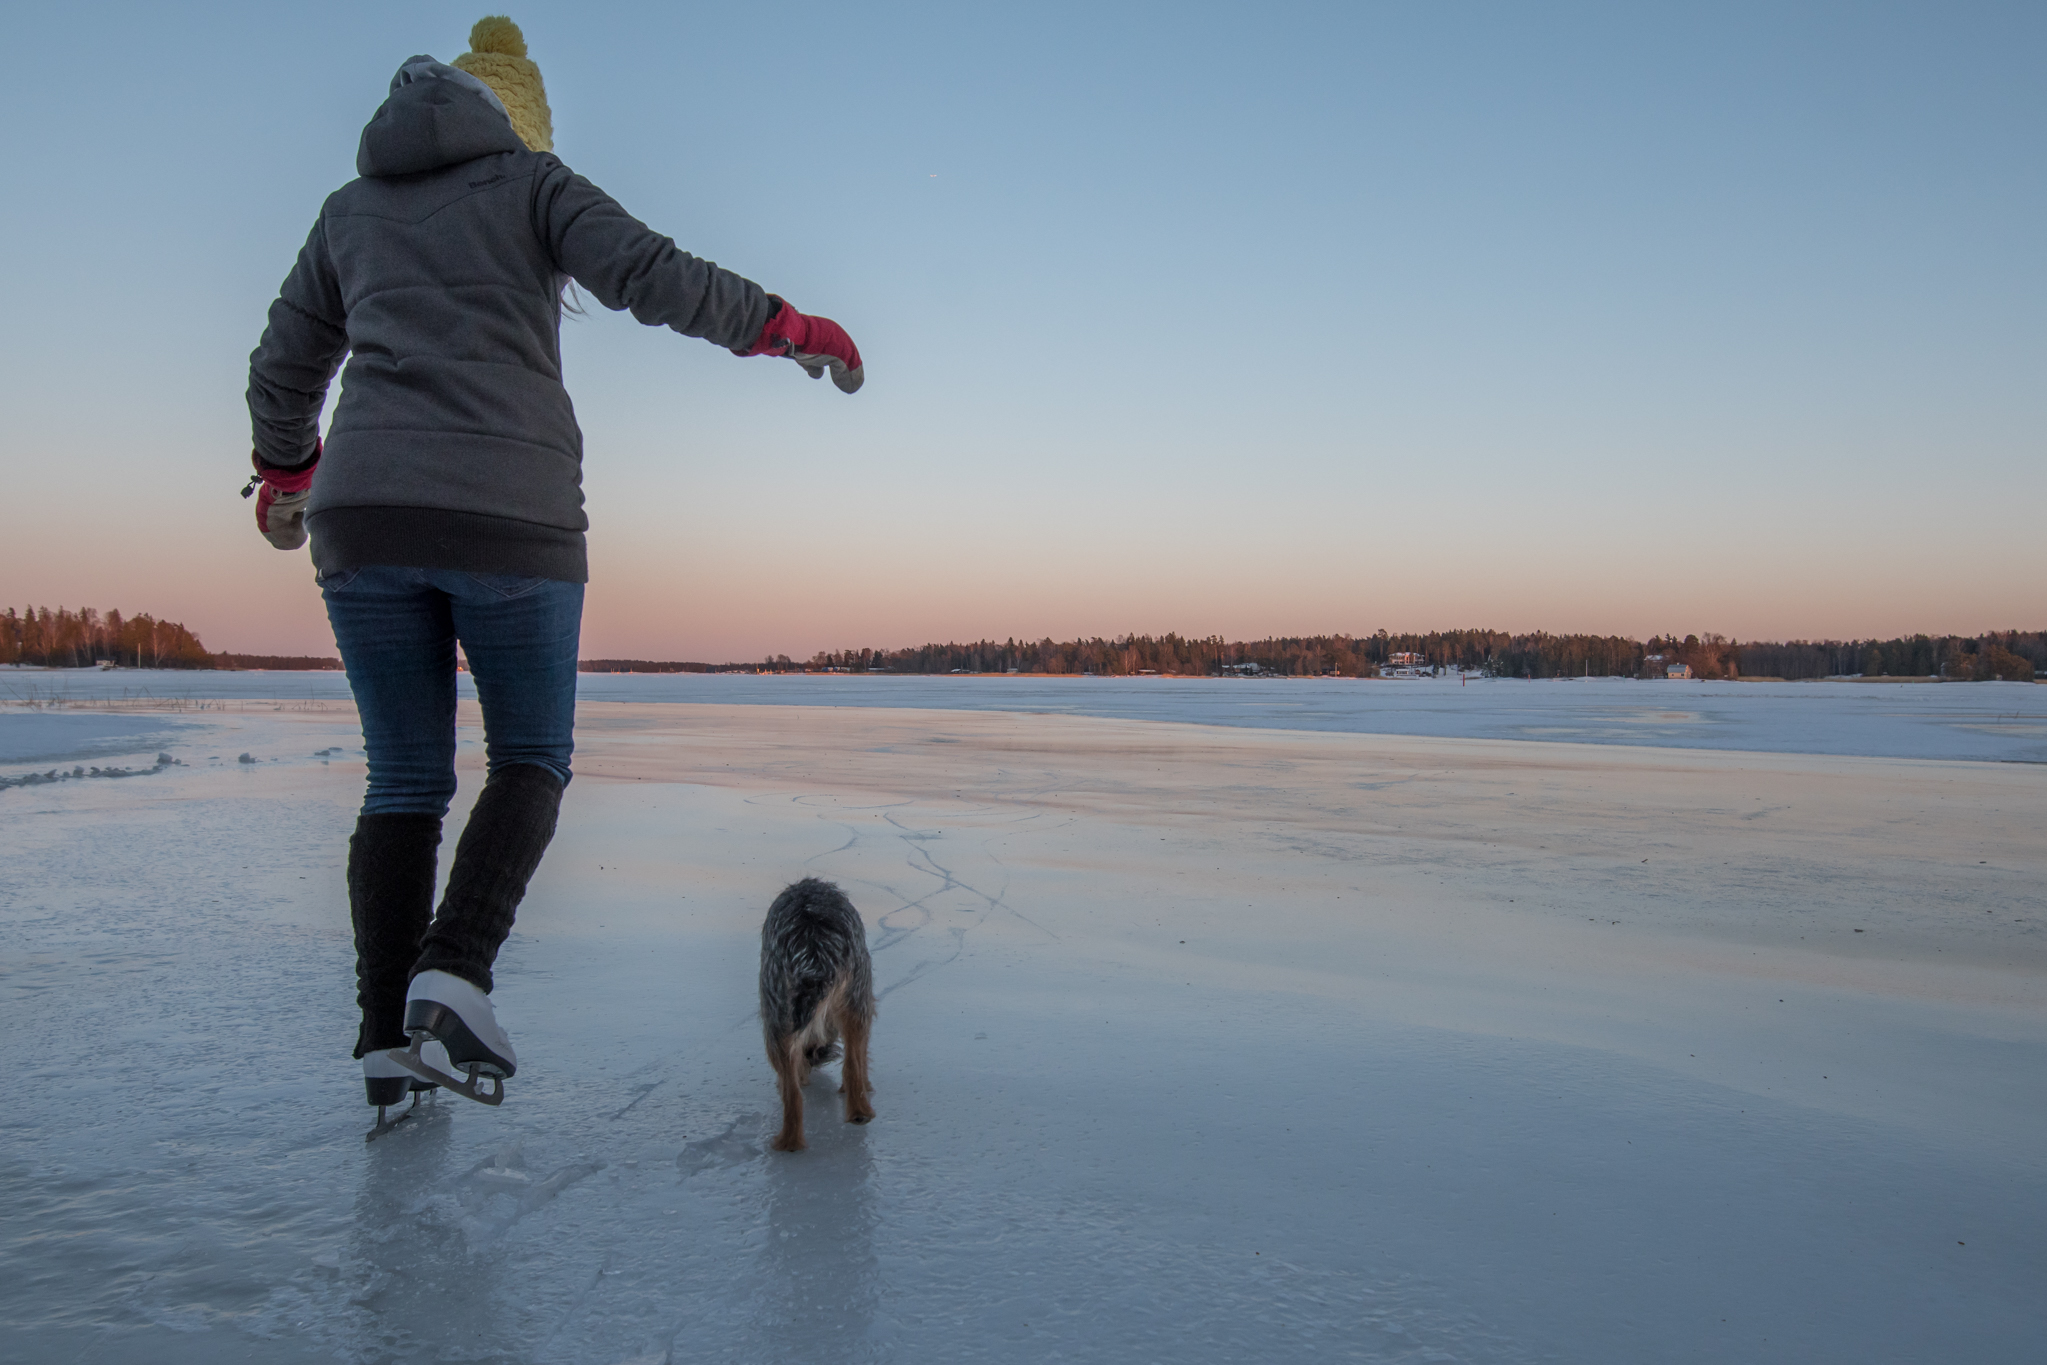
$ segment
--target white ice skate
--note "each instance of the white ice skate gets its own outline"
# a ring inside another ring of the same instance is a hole
[[[411,1074],[481,1103],[494,1106],[503,1102],[503,1081],[516,1073],[516,1057],[509,1039],[495,1019],[488,995],[468,981],[437,969],[418,973],[408,989],[404,1026],[412,1042],[409,1049],[390,1049],[382,1055]],[[446,1067],[435,1066],[427,1049],[438,1042],[445,1050]],[[454,1072],[461,1071],[467,1079],[457,1079]]]
[[[371,1052],[362,1059],[367,1102],[377,1107],[377,1122],[365,1140],[373,1140],[409,1117],[421,1094],[438,1088],[438,1082],[423,1079],[391,1059],[389,1052]],[[423,1055],[429,1064],[447,1064],[447,1052],[437,1043],[430,1043]],[[387,1110],[403,1101],[409,1093],[413,1105],[394,1117],[388,1115]]]

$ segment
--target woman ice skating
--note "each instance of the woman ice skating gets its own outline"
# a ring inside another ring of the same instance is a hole
[[[495,1105],[517,1063],[491,1009],[492,964],[552,835],[571,760],[578,639],[586,573],[580,433],[562,382],[558,338],[562,293],[572,279],[607,306],[748,355],[785,355],[850,394],[865,378],[859,351],[835,322],[802,314],[748,280],[682,252],[552,155],[552,119],[539,73],[510,19],[489,16],[473,27],[469,51],[448,66],[424,55],[406,60],[360,138],[356,178],[328,198],[270,313],[249,370],[258,530],[281,550],[307,542],[361,719],[369,760],[368,789],[349,849],[347,880],[356,944],[361,1058],[369,1102],[381,1108],[435,1082]],[[455,791],[456,644],[465,652],[484,714],[488,776],[462,835],[438,912],[431,906],[442,820]],[[344,356],[348,367],[324,450],[317,431],[324,395]]]

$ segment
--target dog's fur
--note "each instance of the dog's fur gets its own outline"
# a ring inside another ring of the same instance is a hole
[[[868,1041],[876,1008],[869,951],[860,915],[835,884],[807,877],[785,888],[772,904],[763,926],[760,974],[760,1011],[767,1054],[777,1076],[783,1112],[782,1129],[771,1145],[783,1153],[804,1150],[803,1091],[811,1068],[836,1058],[843,1038],[842,1092],[847,1122],[866,1123],[874,1117],[868,1073]]]

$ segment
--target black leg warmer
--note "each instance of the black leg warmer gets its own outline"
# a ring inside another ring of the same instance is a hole
[[[463,978],[487,992],[493,988],[491,965],[513,925],[515,912],[554,834],[563,785],[548,768],[521,762],[501,768],[489,778],[472,811],[459,843],[444,899],[427,933],[413,972],[435,969]]]
[[[436,874],[436,852],[441,836],[441,818],[422,814],[361,815],[349,845],[347,880],[357,957],[358,1001],[363,1017],[354,1056],[359,1059],[371,1051],[408,1045],[403,1026],[406,991],[431,914]]]

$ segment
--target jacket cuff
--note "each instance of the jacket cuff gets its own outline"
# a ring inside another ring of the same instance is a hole
[[[769,293],[767,298],[770,308],[770,316],[749,348],[732,348],[735,355],[747,357],[773,352],[780,353],[781,343],[777,336],[786,339],[794,324],[793,320],[801,316],[782,299]]]
[[[252,449],[252,465],[263,481],[282,493],[302,492],[309,487],[323,451],[321,442],[317,439],[312,457],[303,463],[292,466],[277,465],[266,460],[257,452]]]

